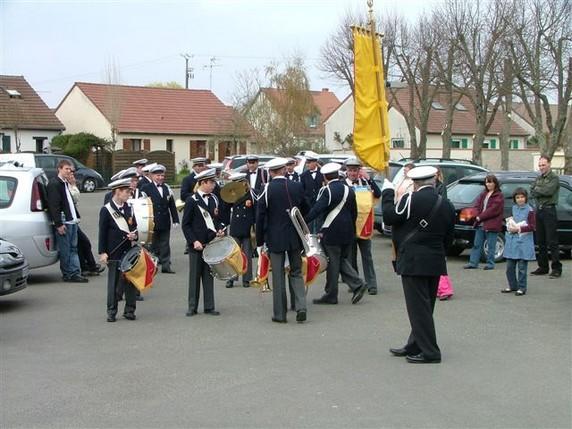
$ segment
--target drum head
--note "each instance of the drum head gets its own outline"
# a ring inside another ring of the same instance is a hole
[[[128,250],[121,261],[120,266],[120,272],[127,272],[131,270],[135,265],[139,259],[141,251],[141,247],[135,246]]]
[[[224,260],[235,251],[238,245],[236,244],[235,240],[229,237],[221,237],[223,238],[216,239],[212,241],[204,248],[203,253],[203,260],[208,264],[212,264],[217,263]]]

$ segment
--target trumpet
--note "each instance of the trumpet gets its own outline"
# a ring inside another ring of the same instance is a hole
[[[181,212],[182,211],[183,211],[185,206],[185,202],[180,199],[180,198],[175,200],[175,204],[177,211]]]

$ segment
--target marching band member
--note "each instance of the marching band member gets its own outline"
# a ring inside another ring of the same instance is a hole
[[[364,278],[370,295],[377,295],[377,280],[371,250],[371,235],[367,238],[361,238],[356,236],[352,247],[350,260],[354,269],[358,272],[357,261],[357,250],[359,246],[362,263]],[[378,185],[369,177],[361,172],[362,164],[357,158],[351,158],[345,161],[346,171],[346,183],[357,191],[361,188],[367,188],[371,196],[371,206],[368,207],[372,222],[371,226],[373,227],[373,211],[374,199],[381,198],[381,191]]]
[[[354,190],[339,180],[339,171],[341,167],[339,163],[328,163],[322,167],[322,173],[327,183],[320,191],[316,202],[306,217],[306,221],[310,222],[322,214],[326,215],[321,231],[322,237],[321,241],[328,258],[325,293],[321,298],[312,300],[316,304],[338,304],[338,280],[343,261],[349,256],[355,235],[355,224],[357,216],[357,210]],[[353,292],[352,304],[359,302],[366,290],[366,285],[359,277],[357,272],[349,264],[345,264],[344,271],[346,282]]]
[[[187,198],[195,192],[196,179],[196,175],[199,174],[206,169],[207,162],[207,158],[203,157],[198,157],[191,160],[192,167],[192,171],[182,180],[180,192],[180,197],[182,201],[186,201]]]
[[[307,207],[312,207],[315,203],[317,199],[318,193],[323,184],[324,179],[322,174],[318,165],[318,160],[316,156],[309,154],[305,158],[309,168],[300,175],[300,181],[303,186],[306,203]],[[318,231],[320,219],[309,223],[308,225],[310,232],[315,234]]]
[[[300,180],[299,174],[294,170],[294,169],[297,164],[296,160],[293,158],[289,158],[287,163],[286,165],[287,169],[286,176],[287,179],[292,181],[299,182]]]
[[[133,162],[132,165],[136,168],[136,172],[138,181],[142,179],[144,177],[143,168],[147,165],[148,161],[147,159],[140,159]]]
[[[152,163],[144,166],[141,170],[142,174],[139,178],[139,183],[138,187],[141,188],[144,186],[153,182],[151,176],[151,170],[159,164],[155,163]]]
[[[133,241],[137,239],[136,222],[130,206],[126,203],[131,195],[130,187],[131,179],[120,179],[108,184],[113,193],[112,199],[100,209],[99,218],[99,244],[98,252],[100,256],[100,263],[108,265],[107,298],[107,322],[115,322],[118,308],[118,302],[124,291],[125,295],[125,305],[123,317],[129,320],[135,320],[136,298],[136,289],[130,282],[126,281],[119,270],[120,262],[122,258],[131,247]]]
[[[404,165],[403,170],[403,177],[397,185],[395,191],[395,200],[396,202],[401,199],[402,196],[407,193],[411,193],[413,190],[413,180],[409,177],[408,172],[415,168],[415,164],[410,162]]]
[[[257,246],[267,245],[272,266],[273,322],[286,323],[287,304],[285,282],[285,259],[287,253],[290,266],[290,278],[295,297],[296,321],[300,323],[306,321],[307,315],[304,281],[302,277],[302,257],[301,252],[303,247],[290,216],[290,211],[295,205],[304,213],[306,208],[303,189],[300,183],[287,180],[285,176],[287,159],[283,158],[274,158],[265,164],[270,173],[271,179],[259,199],[258,203],[256,221],[256,234]]]
[[[112,182],[121,179],[131,179],[130,187],[131,193],[131,198],[136,199],[141,198],[145,198],[146,195],[138,186],[140,178],[137,174],[137,170],[135,167],[131,167],[120,171],[110,178]],[[114,191],[110,191],[105,194],[104,199],[104,204],[107,204],[111,199]]]
[[[256,195],[260,195],[265,185],[269,181],[268,174],[264,169],[258,167],[259,163],[259,158],[255,155],[249,155],[246,157],[247,167],[247,180],[251,188]]]
[[[242,251],[246,255],[247,261],[247,271],[243,274],[242,283],[243,287],[250,287],[250,282],[252,279],[252,255],[253,251],[251,241],[251,231],[255,223],[256,217],[256,209],[255,205],[256,199],[251,189],[241,198],[230,206],[228,210],[230,211],[229,216],[230,234],[240,246]],[[246,173],[235,173],[228,178],[234,182],[246,181]],[[226,281],[226,288],[233,288],[233,279]]]
[[[205,246],[217,236],[223,236],[222,225],[219,219],[218,199],[212,194],[215,187],[215,169],[208,169],[196,175],[198,190],[186,199],[182,223],[182,229],[189,247],[189,278],[188,309],[186,316],[190,317],[197,314],[201,281],[203,286],[204,302],[204,313],[216,316],[220,314],[215,308],[213,278],[208,265],[203,261],[202,252]]]
[[[170,245],[170,238],[171,222],[175,229],[179,223],[179,219],[175,204],[175,200],[171,190],[164,182],[166,169],[163,165],[157,164],[150,171],[152,182],[141,187],[141,191],[145,193],[152,200],[153,206],[154,224],[153,239],[151,244],[151,248],[154,254],[158,256],[162,269],[162,273],[168,273],[173,274],[176,272],[171,268]]]

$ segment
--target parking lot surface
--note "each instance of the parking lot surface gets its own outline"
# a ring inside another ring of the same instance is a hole
[[[198,317],[185,318],[187,293],[187,257],[183,255],[184,241],[180,228],[172,231],[171,247],[176,275],[158,273],[154,287],[137,306],[137,320],[106,323],[106,274],[91,278],[88,284],[61,283],[58,265],[32,271],[28,289],[0,299],[0,428],[92,428],[184,428],[195,427],[220,428],[383,428],[570,428],[572,420],[571,338],[572,304],[571,261],[565,259],[562,279],[529,277],[528,295],[521,297],[499,293],[506,284],[503,262],[492,271],[462,270],[467,255],[449,259],[449,272],[456,291],[451,301],[437,302],[435,313],[437,333],[444,360],[440,365],[415,365],[390,355],[387,349],[403,345],[409,331],[400,279],[390,269],[390,240],[377,234],[372,241],[380,292],[352,306],[345,285],[341,285],[338,306],[314,306],[310,300],[322,295],[323,275],[309,290],[308,322],[298,325],[292,312],[286,325],[271,323],[272,296],[253,288],[225,288],[223,282],[215,281],[216,309],[222,313],[218,318],[202,314],[202,300]],[[81,194],[82,229],[89,235],[97,252],[97,219],[104,193]]]

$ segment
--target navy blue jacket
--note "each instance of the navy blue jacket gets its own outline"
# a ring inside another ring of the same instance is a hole
[[[185,202],[185,206],[181,225],[185,238],[192,249],[194,241],[199,241],[204,246],[216,237],[216,233],[208,229],[202,212],[199,208],[199,206],[206,210],[210,213],[212,219],[216,230],[222,229],[224,226],[221,222],[219,216],[218,199],[214,199],[217,201],[217,208],[211,211],[197,191],[187,198]]]
[[[305,203],[303,189],[300,183],[296,182],[290,181],[283,177],[275,177],[267,186],[265,190],[258,200],[256,220],[256,238],[258,247],[266,243],[270,252],[276,253],[291,250],[297,250],[302,249],[302,244],[289,215],[290,209],[295,206],[299,208],[304,215],[307,207]]]
[[[295,171],[291,173],[286,172],[286,178],[292,181],[298,182],[300,181],[300,177],[298,173]]]
[[[132,242],[126,239],[126,232],[120,229],[105,206],[100,208],[99,217],[99,231],[98,254],[107,253],[109,260],[117,261],[122,259],[123,255],[131,248]],[[119,210],[112,200],[110,204],[117,216],[123,216],[127,222],[130,231],[134,231],[137,227],[136,221],[131,208],[126,202],[124,205],[124,211],[123,215]]]
[[[152,201],[153,205],[154,225],[154,231],[165,231],[171,229],[171,218],[174,223],[179,223],[179,218],[174,199],[170,193],[168,187],[164,184],[162,185],[163,197],[161,197],[155,183],[150,183],[143,186],[141,189]]]
[[[345,245],[353,243],[355,239],[355,224],[357,217],[357,208],[355,194],[352,188],[348,186],[338,179],[329,182],[320,192],[318,199],[306,217],[305,221],[310,222],[322,214],[325,217],[342,201],[345,189],[349,189],[346,201],[341,210],[332,222],[327,228],[322,227],[321,233],[323,233],[322,242],[327,245]]]
[[[300,182],[303,186],[306,202],[309,207],[313,205],[317,198],[318,193],[323,184],[324,180],[322,173],[320,172],[318,167],[316,174],[315,179],[313,179],[310,170],[304,171],[300,176]]]
[[[230,223],[230,236],[238,238],[243,238],[250,237],[252,228],[256,221],[256,201],[250,191],[245,196],[233,204],[227,204],[227,214],[226,223]]]
[[[195,192],[194,189],[196,182],[195,176],[197,172],[193,171],[183,179],[181,183],[180,193],[180,197],[182,201],[186,201],[187,198]]]

